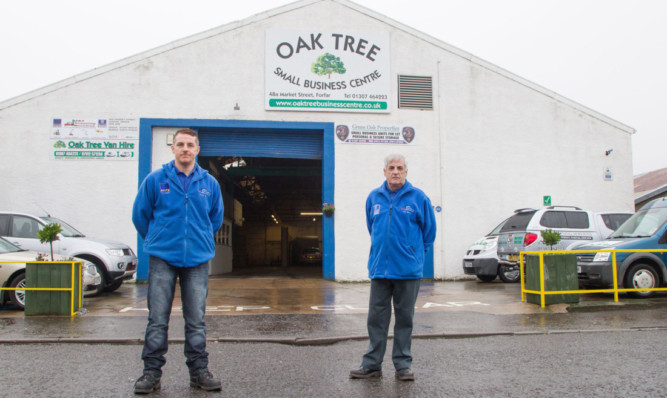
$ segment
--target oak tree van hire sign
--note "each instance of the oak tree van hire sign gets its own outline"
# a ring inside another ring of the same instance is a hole
[[[84,118],[58,117],[52,119],[51,131],[49,144],[51,148],[54,159],[70,160],[138,160],[139,119],[133,118]]]
[[[390,77],[389,32],[364,33],[341,31],[332,32],[320,31],[266,30],[265,105],[266,110],[355,112],[388,113],[391,90]]]

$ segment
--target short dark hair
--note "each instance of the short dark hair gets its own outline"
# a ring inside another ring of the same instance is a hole
[[[195,137],[195,139],[197,146],[199,146],[199,142],[198,135],[193,129],[187,128],[182,128],[184,129],[179,129],[174,135],[174,143],[178,134],[183,134],[189,135]]]

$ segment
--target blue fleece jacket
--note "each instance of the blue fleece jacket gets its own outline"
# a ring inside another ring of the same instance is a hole
[[[181,267],[193,267],[210,260],[215,255],[214,235],[221,227],[224,211],[220,187],[217,180],[196,164],[187,193],[183,188],[173,160],[149,174],[141,184],[134,203],[132,220],[143,241],[144,252],[162,259],[171,265]]]
[[[430,201],[423,191],[414,187],[407,180],[404,186],[392,196],[391,192],[386,183],[372,191],[368,197],[366,204],[367,224],[371,239],[371,249],[368,263],[369,279],[419,279],[423,277],[423,268],[425,251],[433,244],[436,233],[436,228],[434,212]]]

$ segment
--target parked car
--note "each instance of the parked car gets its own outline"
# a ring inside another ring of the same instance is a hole
[[[633,214],[629,212],[594,212],[571,206],[551,206],[544,209],[521,209],[508,219],[501,229],[498,238],[499,276],[505,282],[518,282],[520,278],[519,261],[519,253],[523,251],[534,251],[553,250],[542,242],[541,231],[549,229],[559,232],[562,240],[552,248],[555,250],[567,250],[578,244],[600,240],[608,236]]]
[[[14,288],[21,288],[26,286],[25,281],[26,266],[25,262],[35,261],[38,257],[40,253],[23,250],[4,239],[0,237],[0,279],[3,288],[9,287]],[[85,296],[93,294],[98,290],[98,286],[102,283],[102,278],[94,264],[88,261],[78,258],[74,260],[82,261],[82,291]],[[22,310],[25,308],[25,291],[21,290],[15,290],[9,291],[2,290],[0,297],[0,305],[10,301],[17,307]],[[59,261],[65,261],[68,259],[63,256],[54,256],[54,260]],[[3,261],[10,261],[13,263],[3,263]]]
[[[467,251],[463,259],[463,270],[465,274],[474,275],[483,282],[490,282],[496,279],[498,272],[498,267],[497,244],[499,231],[507,220],[507,218],[497,226],[488,234],[474,243]]]
[[[45,226],[54,222],[62,226],[62,230],[59,239],[53,242],[53,249],[55,253],[68,257],[75,257],[87,260],[93,263],[102,277],[102,283],[93,295],[98,295],[105,291],[113,291],[119,288],[124,280],[132,278],[135,273],[138,261],[136,256],[130,247],[122,243],[106,240],[90,238],[86,236],[67,223],[57,218],[49,216],[39,217],[31,214],[10,212],[0,212],[0,236],[23,249],[45,253],[50,251],[48,243],[41,244],[36,233]]]
[[[575,250],[593,250],[616,249],[620,250],[661,249],[667,249],[667,198],[660,198],[646,204],[605,240],[577,246]],[[617,283],[619,288],[657,288],[667,283],[667,253],[619,252],[616,254],[617,268]],[[613,286],[612,258],[611,253],[598,252],[589,254],[577,254],[579,282],[581,286],[602,289]],[[641,292],[628,292],[632,296],[641,298],[654,296],[656,292],[645,291]]]
[[[317,264],[322,262],[322,255],[319,249],[320,248],[312,247],[303,249],[299,255],[299,263],[304,264]]]

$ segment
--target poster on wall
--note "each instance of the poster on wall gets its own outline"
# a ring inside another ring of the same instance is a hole
[[[138,160],[139,123],[139,119],[125,118],[52,118],[52,123],[50,137],[50,142],[54,159]]]
[[[359,123],[338,123],[335,127],[335,142],[343,144],[390,144],[413,145],[417,140],[417,131],[414,126],[387,125],[372,123],[365,124]]]
[[[266,31],[265,84],[265,110],[390,113],[389,107],[391,91],[390,77],[389,32],[357,32],[341,31],[331,32],[315,30],[284,30],[270,29]]]

